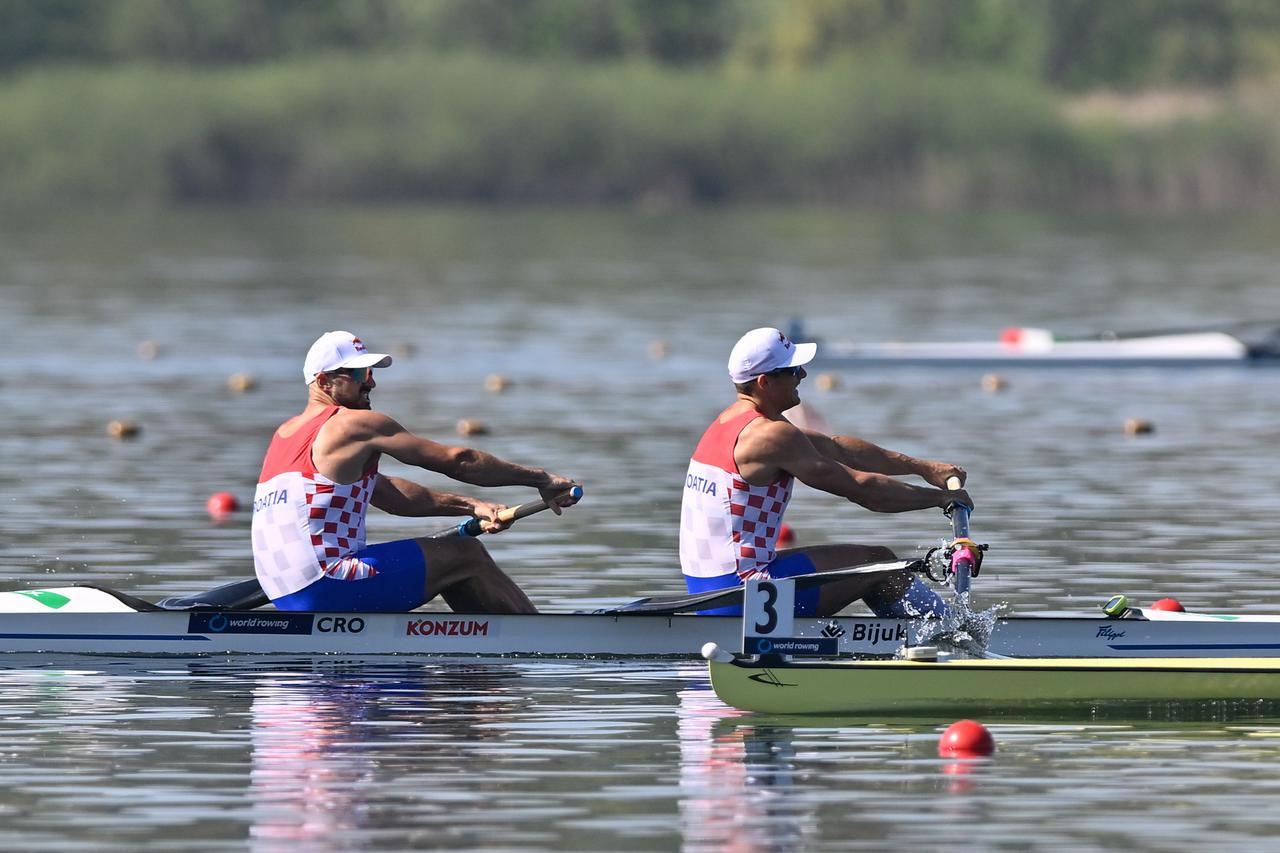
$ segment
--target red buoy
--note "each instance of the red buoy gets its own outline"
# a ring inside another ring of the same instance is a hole
[[[1156,610],[1178,612],[1185,612],[1185,608],[1176,599],[1170,598],[1164,598],[1154,602],[1149,609]]]
[[[217,492],[210,496],[206,503],[206,509],[208,513],[216,518],[221,518],[231,514],[238,510],[239,504],[235,496],[227,492]]]
[[[794,531],[786,522],[780,524],[778,540],[778,545],[782,547],[788,547],[794,544],[796,539]]]
[[[952,724],[944,731],[938,746],[939,755],[945,758],[970,758],[990,755],[995,749],[994,738],[986,727],[974,720],[962,720]]]

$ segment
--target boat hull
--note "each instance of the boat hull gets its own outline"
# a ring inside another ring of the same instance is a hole
[[[1123,701],[1280,700],[1280,658],[1112,658],[1031,659],[924,661],[858,661],[794,662],[772,666],[742,661],[709,661],[712,686],[722,702],[743,710],[771,714],[836,714],[950,712],[1019,707],[1075,705]]]
[[[588,656],[693,656],[709,640],[726,649],[741,649],[742,625],[740,617],[648,614],[575,614],[497,615],[420,612],[393,614],[286,613],[266,609],[249,611],[44,612],[0,613],[0,652],[172,655],[276,654],[569,655]],[[1280,657],[1280,622],[1264,617],[1229,620],[1188,615],[1185,619],[1160,620],[1071,617],[1011,617],[997,622],[986,649],[994,654],[1021,657]],[[905,645],[918,644],[917,626],[904,620],[844,616],[838,619],[796,619],[795,634],[799,637],[839,636],[840,653],[892,655]]]
[[[493,615],[436,612],[337,614],[258,610],[242,612],[206,611],[164,611],[113,613],[0,613],[0,653],[22,653],[130,655],[329,654],[377,655],[390,654],[454,655],[558,655],[622,657],[693,656],[708,638],[732,649],[741,643],[741,618],[724,616],[571,614]],[[897,620],[835,619],[836,629],[861,638],[846,645],[852,650],[890,655],[907,639],[907,624]],[[831,628],[832,620],[797,620],[797,628],[813,636]]]

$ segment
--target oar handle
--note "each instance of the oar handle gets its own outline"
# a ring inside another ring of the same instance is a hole
[[[951,520],[953,532],[953,542],[950,550],[951,556],[949,571],[957,595],[968,593],[973,568],[976,564],[976,557],[972,549],[969,530],[970,509],[967,505],[953,501],[946,510]],[[958,490],[962,487],[960,479],[954,476],[947,479],[946,484],[948,490]]]
[[[969,506],[953,501],[946,510],[951,519],[953,528],[953,539],[968,538],[969,534],[968,528],[970,511]],[[961,489],[962,484],[958,477],[952,476],[947,479],[946,484],[947,490],[953,491]]]
[[[509,523],[549,509],[552,503],[567,501],[575,502],[583,497],[583,489],[579,486],[574,486],[549,501],[538,500],[505,509],[498,513],[497,519],[504,523]],[[452,536],[475,537],[484,533],[480,519],[472,517],[454,527],[437,534],[435,538],[443,538]]]

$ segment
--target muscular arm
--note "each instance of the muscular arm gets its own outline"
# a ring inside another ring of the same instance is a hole
[[[479,486],[528,486],[542,490],[554,486],[557,478],[545,471],[508,462],[480,450],[445,445],[414,435],[392,418],[377,412],[348,410],[339,413],[321,429],[312,454],[321,473],[340,482],[350,482],[356,478],[375,454],[385,454],[403,463],[439,473],[459,481]]]
[[[804,434],[819,453],[847,467],[860,471],[886,475],[916,475],[937,488],[945,488],[947,479],[951,477],[958,477],[962,485],[966,478],[966,472],[957,466],[931,460],[920,459],[886,449],[854,436],[830,436],[810,430],[802,430]]]
[[[404,463],[435,471],[456,480],[478,486],[525,486],[541,489],[547,488],[555,478],[545,470],[528,467],[509,462],[477,449],[445,445],[416,436],[403,429],[398,435],[389,437],[377,445],[381,451]]]
[[[338,482],[354,482],[376,454],[384,453],[401,462],[435,472],[476,486],[528,486],[536,489],[557,515],[573,501],[563,500],[563,493],[576,484],[572,480],[551,474],[544,470],[511,463],[479,450],[444,445],[412,434],[392,418],[377,412],[346,410],[335,415],[321,430],[313,447],[313,459],[321,473]],[[492,520],[501,505],[430,490],[406,480],[383,477],[376,488],[373,505],[397,515],[471,515]]]
[[[970,504],[967,493],[911,485],[894,479],[886,473],[856,469],[819,450],[807,434],[787,422],[761,419],[744,430],[735,449],[735,458],[744,476],[751,482],[768,482],[780,471],[788,472],[807,485],[843,497],[875,512],[895,513],[934,507],[943,507],[956,500]]]
[[[392,515],[415,517],[436,516],[458,516],[471,515],[482,517],[487,515],[491,504],[468,497],[429,489],[421,485],[402,478],[390,476],[380,476],[371,498],[372,505]]]

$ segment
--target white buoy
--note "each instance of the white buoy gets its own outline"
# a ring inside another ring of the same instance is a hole
[[[717,643],[713,642],[705,643],[700,651],[705,660],[726,663],[731,662],[734,658],[733,654],[719,647]]]

